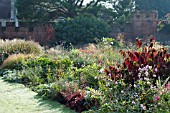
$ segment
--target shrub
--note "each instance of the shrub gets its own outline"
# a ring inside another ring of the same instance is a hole
[[[161,22],[163,23],[159,23],[158,26],[158,31],[159,33],[169,35],[170,34],[169,30],[170,32],[170,24],[165,23]]]
[[[1,40],[0,43],[1,44],[0,47],[1,52],[7,52],[9,54],[19,53],[32,54],[30,53],[35,54],[40,54],[42,52],[43,48],[37,43],[33,41],[27,41],[19,39],[14,39],[12,40]]]
[[[18,73],[18,76],[23,80],[21,81],[27,81],[27,83],[25,82],[23,83],[30,84],[34,86],[41,84],[56,82],[59,78],[64,78],[67,72],[68,73],[69,73],[69,69],[71,68],[73,63],[72,62],[71,60],[67,58],[59,59],[51,59],[47,57],[43,56],[38,57],[30,58],[29,58],[22,61],[22,71],[21,69]]]
[[[19,39],[14,39],[12,40],[0,40],[0,50],[1,64],[9,55],[13,54],[17,54],[21,53],[26,54],[41,54],[39,53],[43,52],[43,48],[37,43],[32,41],[27,41]]]
[[[109,33],[110,29],[110,26],[108,25],[103,21],[91,15],[80,15],[73,19],[68,18],[68,19],[61,21],[56,24],[56,40],[58,41],[62,41],[67,43],[78,44],[85,43],[94,42],[94,39],[97,38],[101,39],[103,37],[107,37]]]
[[[34,56],[30,54],[12,54],[14,55],[10,55],[6,60],[5,59],[1,67],[1,69],[21,69],[22,67],[22,61],[28,59],[26,58],[31,58]]]

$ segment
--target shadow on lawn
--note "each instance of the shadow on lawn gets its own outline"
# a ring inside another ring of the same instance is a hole
[[[61,104],[56,101],[55,101],[44,99],[43,98],[39,96],[35,96],[35,99],[39,100],[38,101],[39,106],[47,106],[47,107],[51,109],[49,110],[57,110],[61,113],[76,113],[76,112],[70,109],[64,105]]]

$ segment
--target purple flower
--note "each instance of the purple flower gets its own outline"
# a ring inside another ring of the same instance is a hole
[[[159,70],[156,68],[153,70],[156,72]]]
[[[135,103],[133,100],[132,102],[133,106]]]
[[[140,104],[140,107],[143,108],[143,104]]]
[[[153,101],[156,103],[156,102],[160,100],[160,96],[155,96]]]
[[[149,111],[152,111],[152,108],[149,108]]]
[[[102,73],[105,72],[101,69],[97,71],[100,73]]]
[[[109,76],[111,76],[110,72],[108,75]]]

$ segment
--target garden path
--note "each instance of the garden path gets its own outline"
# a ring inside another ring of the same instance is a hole
[[[70,110],[70,109],[65,107],[65,106],[58,103],[54,101],[44,100],[41,98],[36,96],[36,93],[32,91],[28,88],[21,84],[13,83],[4,82],[2,78],[0,76],[0,113],[75,113],[75,112]]]

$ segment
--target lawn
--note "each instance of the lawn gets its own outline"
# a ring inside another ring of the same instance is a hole
[[[67,108],[63,105],[62,105],[57,102],[43,99],[36,95],[38,94],[32,91],[28,88],[21,84],[11,83],[4,82],[4,81],[1,76],[0,78],[0,113],[74,113],[74,111],[72,111],[68,108]]]

